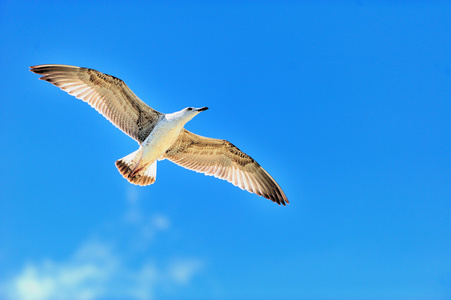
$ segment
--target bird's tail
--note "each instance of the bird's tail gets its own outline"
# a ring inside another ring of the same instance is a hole
[[[123,177],[133,184],[142,186],[149,185],[154,183],[156,179],[156,170],[157,160],[152,164],[141,164],[142,149],[141,148],[136,151],[120,159],[115,162],[116,166]]]

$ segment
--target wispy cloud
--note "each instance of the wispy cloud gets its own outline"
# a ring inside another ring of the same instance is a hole
[[[82,245],[71,258],[66,261],[58,263],[48,259],[38,263],[29,263],[15,276],[9,281],[4,283],[3,287],[6,292],[6,298],[11,299],[38,300],[49,299],[79,299],[84,300],[95,299],[105,294],[105,289],[108,283],[121,266],[118,257],[105,245],[100,243],[90,242]]]
[[[203,268],[203,263],[196,259],[180,259],[174,261],[169,265],[168,272],[169,278],[179,284],[185,285],[189,283],[194,275]]]
[[[134,299],[138,300],[153,299],[159,290],[169,290],[188,285],[194,276],[200,272],[205,265],[200,258],[184,257],[177,253],[177,258],[164,257],[157,260],[148,256],[140,257],[139,262],[133,261],[132,257],[141,255],[139,250],[129,241],[124,242],[122,238],[112,239],[101,238],[87,238],[66,260],[58,261],[50,259],[44,259],[39,262],[29,262],[20,270],[0,285],[0,298],[11,300],[69,300],[73,299],[82,300],[109,299]],[[129,206],[124,216],[116,222],[115,227],[121,227],[133,226],[132,230],[139,233],[132,238],[144,245],[155,239],[157,233],[170,230],[170,221],[168,217],[162,214],[145,215],[139,207],[138,196],[128,193]],[[95,235],[102,236],[102,232]]]
[[[154,213],[149,216],[144,213],[140,205],[138,188],[130,185],[127,189],[126,195],[127,207],[122,219],[125,224],[119,224],[123,227],[131,226],[133,229],[133,236],[134,240],[130,242],[141,249],[148,246],[155,237],[157,233],[166,231],[170,229],[171,225],[170,219],[166,216],[160,213]]]

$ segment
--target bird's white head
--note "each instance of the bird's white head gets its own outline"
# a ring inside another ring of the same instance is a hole
[[[187,108],[180,110],[182,111],[175,112],[171,114],[167,114],[166,116],[168,119],[175,120],[183,124],[185,124],[193,118],[199,113],[208,109],[208,107],[197,108],[191,107],[187,107]]]

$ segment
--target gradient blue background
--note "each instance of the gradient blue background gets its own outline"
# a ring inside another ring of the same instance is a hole
[[[118,1],[0,1],[1,128],[0,227],[0,299],[58,299],[451,299],[451,123],[451,2],[447,1],[204,1],[130,2],[126,5]],[[89,67],[123,79],[138,96],[160,112],[172,112],[188,106],[211,107],[187,124],[186,128],[201,135],[227,139],[258,161],[281,185],[292,204],[284,208],[225,182],[189,171],[166,161],[158,163],[157,183],[148,187],[133,187],[118,174],[114,161],[136,150],[138,145],[87,105],[47,83],[28,71],[30,65],[52,63]]]

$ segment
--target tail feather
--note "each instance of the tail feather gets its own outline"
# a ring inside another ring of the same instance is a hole
[[[140,161],[142,153],[141,149],[136,151],[115,162],[116,166],[123,177],[133,184],[142,186],[149,185],[154,183],[156,179],[156,161],[152,164],[145,164],[141,165]]]

